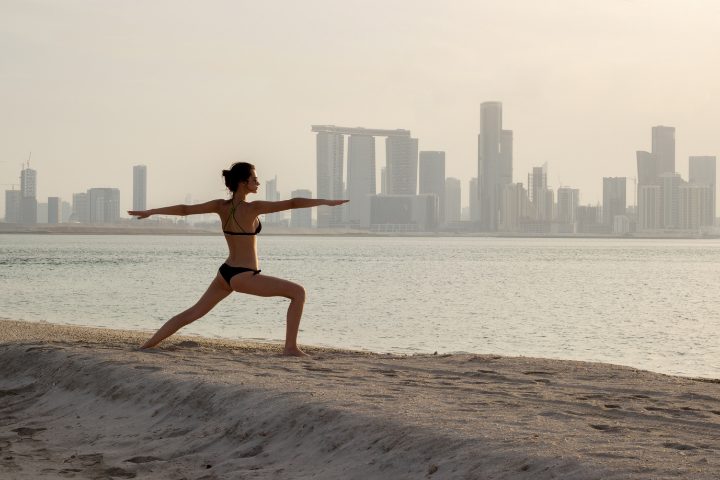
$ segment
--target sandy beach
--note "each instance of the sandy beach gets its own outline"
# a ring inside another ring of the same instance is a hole
[[[605,364],[481,355],[435,355],[401,356],[308,348],[311,360],[281,357],[277,346],[176,336],[151,353],[136,351],[144,333],[1,320],[0,325],[0,479],[70,478],[91,479],[131,478],[176,479],[616,479],[720,479],[720,382],[676,377]]]

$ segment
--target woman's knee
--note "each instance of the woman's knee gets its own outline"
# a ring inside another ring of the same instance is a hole
[[[304,288],[300,285],[296,285],[291,293],[291,297],[290,298],[295,301],[304,302],[306,297],[306,292]]]

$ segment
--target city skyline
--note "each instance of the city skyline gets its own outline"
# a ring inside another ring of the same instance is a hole
[[[33,167],[44,173],[38,179],[39,196],[68,198],[89,185],[113,184],[130,193],[130,166],[143,163],[153,170],[148,206],[182,203],[188,192],[201,201],[225,195],[219,172],[235,160],[256,163],[261,182],[278,175],[284,192],[315,186],[315,143],[306,126],[321,123],[409,129],[419,141],[419,151],[446,151],[447,176],[460,179],[465,187],[477,169],[478,104],[492,99],[504,102],[504,123],[514,131],[514,181],[522,181],[532,167],[549,163],[548,186],[570,185],[581,190],[581,204],[601,202],[603,176],[634,178],[635,150],[652,150],[646,131],[649,126],[670,125],[676,128],[676,171],[686,174],[689,156],[719,155],[720,145],[713,121],[720,107],[720,69],[707,59],[716,58],[718,47],[712,36],[720,11],[715,2],[654,1],[610,1],[579,5],[569,1],[454,2],[446,6],[427,1],[386,4],[318,1],[311,7],[291,2],[221,2],[222,8],[210,9],[200,4],[96,4],[81,2],[4,2],[0,9],[0,30],[7,37],[0,72],[3,76],[0,159],[0,184],[16,184],[18,167],[32,150]],[[131,195],[122,195],[123,210],[131,208]],[[378,147],[377,164],[384,164],[384,149]],[[365,25],[374,25],[370,42]]]

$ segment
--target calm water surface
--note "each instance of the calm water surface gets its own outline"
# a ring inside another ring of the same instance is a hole
[[[468,352],[547,357],[617,363],[666,373],[720,378],[720,241],[696,240],[432,238],[359,238],[296,236],[260,236],[259,242],[262,273],[303,283],[308,293],[300,336],[300,343],[397,353]],[[207,287],[227,254],[223,237],[0,235],[0,316],[15,319],[130,329],[154,330],[171,316],[194,303]],[[284,319],[288,301],[235,294],[183,331],[208,337],[281,341],[284,337]]]

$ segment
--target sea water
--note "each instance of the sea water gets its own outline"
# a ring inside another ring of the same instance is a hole
[[[720,242],[712,240],[554,239],[462,237],[259,236],[260,267],[263,273],[301,283],[308,293],[299,338],[301,344],[397,353],[471,352],[608,362],[673,374],[720,378]],[[153,331],[173,315],[192,305],[204,292],[228,254],[223,236],[164,236],[0,235],[0,318]],[[182,331],[213,338],[248,339],[279,342],[284,338],[287,299],[232,294],[206,316]]]

